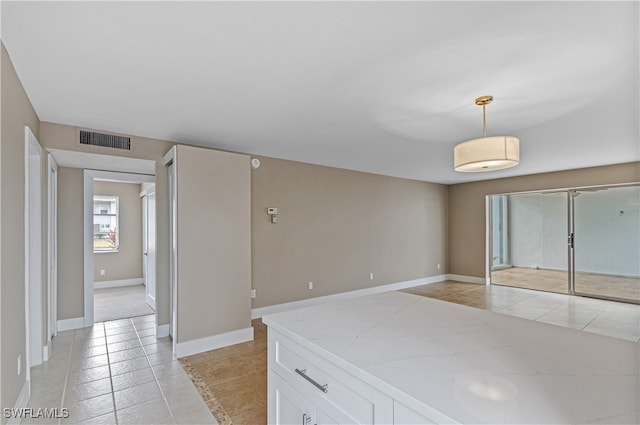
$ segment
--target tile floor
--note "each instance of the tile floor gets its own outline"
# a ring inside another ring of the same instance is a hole
[[[492,271],[491,278],[495,284],[567,294],[568,290],[568,280],[567,271],[513,267],[504,269]],[[599,274],[575,272],[575,291],[579,293],[614,298],[630,300],[634,302],[640,302],[640,278],[634,278]]]
[[[65,419],[23,419],[21,423],[98,424],[217,424],[213,416],[177,360],[173,359],[171,343],[168,338],[155,339],[155,317],[150,315],[95,324],[92,328],[86,328],[73,331],[59,332],[52,342],[52,355],[49,361],[42,365],[31,369],[32,395],[27,407],[38,408],[67,408],[70,416]]]
[[[413,288],[403,291],[410,293],[485,309],[509,315],[598,334],[619,338],[640,343],[640,305],[601,300],[577,296],[573,296],[495,285],[490,286],[447,281]]]
[[[210,391],[221,408],[214,411],[219,424],[227,424],[232,423],[238,425],[248,424],[255,425],[266,424],[267,412],[267,403],[266,399],[267,387],[267,329],[260,319],[256,319],[251,321],[254,329],[254,340],[239,344],[186,357],[180,360],[191,369],[196,380],[200,380]]]
[[[124,318],[130,318],[139,316],[156,314],[150,306],[146,304],[146,294],[144,285],[140,284],[136,285],[110,288],[95,289],[94,294],[94,322],[96,323],[117,320]]]
[[[60,333],[55,339],[53,356],[47,364],[32,369],[33,393],[29,407],[68,407],[72,416],[60,424],[79,423],[159,423],[217,423],[178,362],[172,358],[170,342],[166,339],[156,340],[154,333],[153,315],[98,324],[92,328]],[[640,342],[640,306],[501,286],[489,286],[448,281],[414,288],[404,291],[411,293],[580,330]],[[265,326],[255,320],[256,341],[195,355],[186,358],[219,400],[228,417],[237,424],[266,423],[266,349]]]
[[[640,338],[640,306],[635,305],[500,286],[491,286],[448,281],[413,288],[403,291],[409,293],[494,311],[505,314],[624,339],[637,342]],[[254,425],[266,424],[266,326],[259,319],[251,321],[255,332],[254,341],[190,356],[182,360],[187,362],[197,380],[202,381],[215,397],[221,407],[217,411],[219,423],[249,424]]]

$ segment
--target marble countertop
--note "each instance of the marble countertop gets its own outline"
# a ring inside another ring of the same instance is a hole
[[[419,402],[430,407],[440,422],[488,423],[640,423],[640,344],[509,316],[484,310],[399,292],[388,292],[340,302],[331,303],[265,316],[263,322],[323,356],[362,380],[409,405]]]

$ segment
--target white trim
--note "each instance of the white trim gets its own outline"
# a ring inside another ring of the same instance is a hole
[[[482,283],[485,284],[490,284],[491,269],[493,261],[492,259],[493,255],[492,238],[492,215],[491,196],[486,194],[485,199],[485,278]],[[488,278],[489,283],[485,282]]]
[[[84,219],[83,227],[84,231],[83,239],[84,243],[84,319],[83,326],[87,327],[93,325],[94,313],[94,295],[93,291],[94,271],[93,244],[93,204],[94,182],[94,175],[92,171],[88,170],[84,170],[83,177],[83,197]]]
[[[468,276],[452,274],[448,274],[447,276],[447,280],[452,280],[460,282],[478,284],[486,284],[486,278],[482,277]]]
[[[175,162],[176,153],[177,149],[175,144],[167,151],[163,157],[163,162],[165,166],[169,166],[171,163]]]
[[[14,406],[14,409],[23,409],[27,407],[30,397],[31,390],[30,381],[26,380],[24,383]],[[7,425],[20,424],[22,419],[18,416],[15,416],[8,419]]]
[[[175,144],[163,157],[163,162],[167,169],[169,204],[169,250],[170,258],[169,267],[170,271],[169,306],[170,310],[169,327],[169,334],[172,340],[172,350],[174,357],[177,357],[178,325],[177,298],[177,278],[178,274],[177,269],[178,265],[177,238],[177,200],[178,196],[177,191],[177,147]]]
[[[157,325],[156,330],[156,338],[161,338],[170,336],[169,335],[169,324],[165,324],[161,325]]]
[[[25,126],[24,159],[24,233],[25,241],[24,245],[25,289],[25,356],[26,380],[30,381],[30,367],[42,364],[42,345],[44,330],[42,324],[43,311],[42,306],[43,295],[42,290],[43,279],[42,236],[42,184],[43,150],[29,126]]]
[[[132,278],[134,279],[112,280],[110,281],[94,282],[94,289],[103,289],[108,288],[128,286],[133,286],[145,283],[143,278]]]
[[[152,184],[140,192],[139,197],[141,198],[150,194],[155,193],[155,183]]]
[[[43,362],[45,362],[49,360],[51,353],[51,346],[50,344],[48,345],[43,346]]]
[[[286,303],[251,309],[251,318],[256,319],[268,314],[276,313],[324,303],[345,300],[362,296],[385,292],[395,290],[400,290],[448,280],[450,275],[437,275],[413,280],[383,285],[357,290],[324,296]]]
[[[49,152],[48,157],[47,184],[47,219],[48,229],[47,250],[48,302],[49,314],[48,321],[48,334],[47,341],[50,342],[52,337],[57,335],[57,234],[57,200],[58,186],[57,181],[58,165],[53,157]],[[52,187],[54,192],[52,197]]]
[[[59,332],[70,330],[79,329],[84,327],[84,317],[75,317],[77,318],[63,319],[57,321],[57,327]]]
[[[253,340],[254,336],[254,331],[253,327],[249,327],[240,329],[212,336],[184,342],[176,343],[175,357],[183,357],[233,345]]]

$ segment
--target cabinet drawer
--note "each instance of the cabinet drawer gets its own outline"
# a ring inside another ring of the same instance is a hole
[[[379,391],[361,381],[341,368],[333,364],[287,337],[269,327],[269,351],[268,355],[269,367],[298,390],[304,393],[306,397],[312,398],[314,403],[321,409],[331,410],[337,408],[353,423],[365,424],[386,423],[392,423],[393,400]]]

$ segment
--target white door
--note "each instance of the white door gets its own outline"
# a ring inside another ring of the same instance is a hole
[[[173,351],[175,353],[177,338],[177,263],[176,259],[177,255],[176,240],[177,233],[176,224],[177,200],[176,187],[176,174],[175,165],[172,161],[168,166],[169,187],[170,217],[170,328],[169,332],[172,339]]]
[[[143,267],[146,295],[146,302],[151,308],[156,309],[156,228],[155,193],[153,192],[142,197],[143,207]]]
[[[42,148],[28,126],[25,126],[25,196],[24,200],[25,238],[25,311],[27,367],[40,365],[43,361],[43,336],[46,332],[43,328],[42,247],[42,205],[41,201],[42,185]],[[27,379],[31,376],[28,372]]]
[[[48,261],[49,265],[48,274],[48,294],[49,312],[48,341],[51,341],[51,337],[57,335],[57,164],[51,155],[48,155],[49,167],[49,183],[48,206]]]

